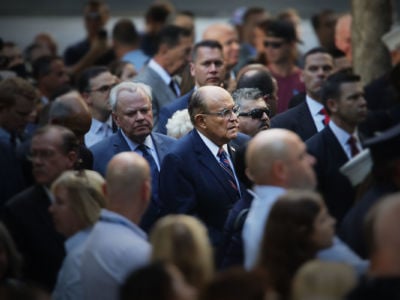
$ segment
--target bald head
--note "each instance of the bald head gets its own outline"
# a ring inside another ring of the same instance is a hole
[[[312,167],[316,160],[307,153],[305,145],[297,135],[289,130],[281,129],[270,129],[259,133],[250,141],[246,153],[247,174],[257,185],[267,185],[280,186],[286,188],[292,188],[313,189],[316,185],[316,179],[314,171]]]
[[[236,30],[232,25],[224,23],[217,23],[211,25],[204,30],[203,35],[203,40],[216,40],[221,44],[223,48],[223,52],[226,68],[229,70],[234,67],[237,63],[239,58],[239,52],[240,48],[239,43],[238,34]]]
[[[55,100],[52,104],[49,113],[49,124],[55,124],[60,125],[68,128],[73,131],[80,141],[83,141],[83,136],[89,131],[91,124],[91,115],[88,107],[79,92],[75,91],[71,91],[67,93],[62,95]]]

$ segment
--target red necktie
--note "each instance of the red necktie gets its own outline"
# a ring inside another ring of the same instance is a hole
[[[324,115],[323,124],[326,125],[329,123],[330,119],[330,117],[325,109],[326,108],[322,108],[319,112],[319,114]]]
[[[350,136],[350,138],[349,138],[347,143],[350,145],[351,152],[351,156],[353,157],[357,155],[360,152],[357,145],[357,141],[355,137],[354,136]]]

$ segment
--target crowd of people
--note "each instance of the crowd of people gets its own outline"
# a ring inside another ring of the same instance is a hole
[[[394,25],[382,38],[392,60],[392,69],[366,85],[352,69],[351,14],[324,10],[315,14],[311,20],[320,45],[300,54],[298,44],[302,42],[299,13],[292,8],[273,15],[264,7],[240,8],[230,22],[210,24],[196,39],[195,16],[191,11],[177,10],[170,4],[154,2],[145,14],[146,32],[139,32],[130,18],[122,18],[115,23],[109,40],[105,26],[112,12],[102,0],[90,0],[82,7],[87,38],[68,47],[60,57],[56,38],[47,33],[39,33],[23,53],[13,41],[0,41],[0,173],[3,179],[0,184],[0,299],[106,300],[151,299],[167,300],[276,299],[286,300],[327,299],[400,299],[400,192],[400,26]]]

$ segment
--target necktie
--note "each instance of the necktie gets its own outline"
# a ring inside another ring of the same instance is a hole
[[[176,85],[174,80],[172,78],[169,84],[170,89],[171,89],[175,96],[178,96],[177,91],[175,87]]]
[[[148,161],[150,167],[152,180],[152,198],[158,200],[158,191],[159,175],[159,171],[156,163],[153,157],[149,152],[144,144],[140,144],[137,148],[138,149],[142,152],[142,156]]]
[[[329,123],[330,119],[330,118],[326,110],[324,109],[326,108],[322,108],[319,112],[319,114],[324,115],[323,124],[326,125]]]
[[[351,156],[353,157],[357,155],[359,152],[359,150],[357,146],[357,141],[355,137],[354,136],[350,136],[347,143],[350,145],[351,152]]]
[[[218,152],[217,156],[218,156],[220,160],[219,162],[222,168],[226,171],[230,178],[229,181],[230,184],[235,191],[238,192],[238,188],[236,182],[233,171],[230,165],[230,163],[227,157],[227,155],[223,148],[221,147]]]

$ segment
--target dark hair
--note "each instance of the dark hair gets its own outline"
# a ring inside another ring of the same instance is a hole
[[[120,288],[120,300],[129,300],[133,299],[138,300],[174,300],[174,295],[171,277],[167,269],[167,264],[163,262],[154,262],[136,270],[130,274]]]
[[[140,37],[135,25],[130,19],[121,19],[115,24],[113,28],[112,35],[113,39],[124,45],[130,45],[137,46],[140,40]]]
[[[198,49],[203,47],[205,48],[209,48],[213,49],[216,48],[220,50],[222,54],[223,49],[222,45],[217,41],[213,40],[203,40],[195,44],[192,50],[192,61],[195,61],[197,57]]]
[[[188,106],[188,110],[191,121],[194,126],[195,124],[195,116],[200,113],[205,112],[207,111],[207,107],[205,101],[205,97],[204,97],[202,92],[196,89],[190,98]]]
[[[298,268],[305,262],[315,257],[318,250],[311,240],[311,236],[314,230],[314,222],[321,209],[322,200],[320,196],[313,192],[294,190],[281,196],[272,207],[264,228],[264,235],[259,256],[258,267],[267,270],[268,275],[272,285],[279,294],[284,298],[290,294],[290,285],[293,277]]]
[[[155,22],[165,24],[169,15],[171,12],[170,8],[166,5],[161,3],[155,3],[149,7],[145,14],[145,18],[146,22]]]
[[[305,62],[308,57],[309,56],[314,54],[319,53],[327,54],[331,56],[331,53],[328,51],[323,47],[315,47],[311,49],[305,53],[303,57],[303,61]]]
[[[320,26],[321,17],[322,18],[324,17],[335,13],[333,10],[329,9],[325,9],[317,13],[312,15],[311,19],[311,23],[314,30],[317,30]]]
[[[180,41],[181,37],[190,37],[191,35],[190,30],[174,25],[165,25],[160,31],[157,35],[157,51],[158,51],[161,45],[165,44],[169,47],[174,47],[178,45]]]
[[[26,80],[22,78],[18,77],[11,77],[0,81],[0,110],[2,109],[11,107],[15,105],[17,98],[22,97],[27,99],[33,102],[39,98],[39,96],[35,88]]]
[[[52,130],[56,130],[58,131],[60,136],[61,136],[62,142],[61,149],[65,155],[71,151],[78,153],[79,153],[79,142],[75,134],[69,129],[65,127],[57,125],[46,125],[44,126],[39,128],[33,133],[32,138],[36,136],[42,135],[47,133],[51,131]]]
[[[336,99],[340,97],[341,89],[341,85],[345,83],[355,82],[359,82],[361,79],[359,75],[354,74],[351,68],[347,68],[349,69],[344,69],[330,75],[326,80],[323,85],[321,89],[321,99],[324,106],[326,110],[330,113],[329,109],[327,106],[327,100],[332,99]]]
[[[62,58],[58,56],[48,55],[44,56],[42,56],[35,60],[32,64],[32,75],[35,80],[39,80],[44,76],[48,75],[49,74],[51,70],[51,66],[52,62],[56,60],[61,60],[62,62]]]
[[[243,15],[242,20],[243,20],[243,24],[247,22],[249,20],[250,16],[263,13],[266,12],[264,8],[260,7],[249,7],[245,12]]]
[[[251,69],[242,74],[242,75],[238,80],[236,88],[238,89],[245,88],[257,88],[261,91],[263,95],[270,95],[274,92],[274,87],[272,75],[266,70],[260,69]]]
[[[94,66],[86,69],[82,72],[77,82],[77,87],[80,93],[86,92],[90,90],[90,80],[95,77],[105,72],[109,72],[108,68],[104,66]]]

